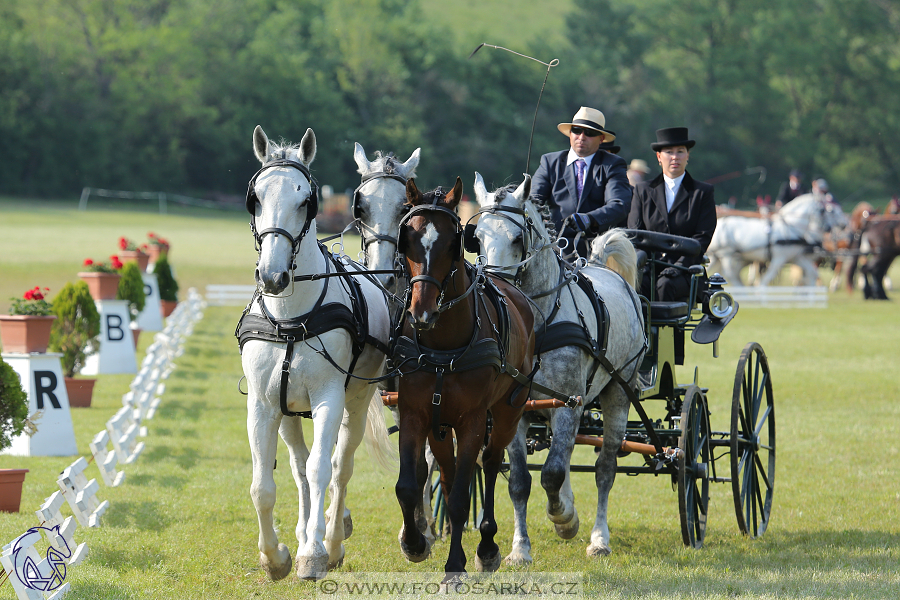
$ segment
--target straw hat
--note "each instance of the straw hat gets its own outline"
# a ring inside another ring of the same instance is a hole
[[[633,159],[628,166],[628,170],[638,171],[644,174],[648,174],[651,170],[645,161],[641,159]]]
[[[616,138],[615,134],[605,128],[605,116],[601,111],[587,107],[581,107],[570,122],[558,124],[558,130],[568,137],[572,126],[581,127],[595,130],[603,133],[603,138],[602,142],[611,142]]]

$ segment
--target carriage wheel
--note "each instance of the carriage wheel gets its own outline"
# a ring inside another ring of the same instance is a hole
[[[679,508],[684,545],[696,548],[702,547],[706,529],[709,499],[710,427],[706,399],[698,387],[692,384],[686,390],[682,408],[681,421],[682,434],[679,440],[679,448],[682,452],[678,473]]]
[[[734,384],[731,424],[731,476],[737,521],[741,532],[755,538],[761,536],[765,531],[769,522],[774,490],[775,462],[775,422],[772,386],[766,355],[759,344],[751,341],[744,349],[739,358]]]

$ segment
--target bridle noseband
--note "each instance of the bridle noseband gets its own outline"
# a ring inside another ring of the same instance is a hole
[[[527,210],[501,204],[497,202],[487,207],[483,208],[470,218],[465,228],[465,240],[466,250],[478,254],[481,248],[475,235],[477,225],[470,221],[483,214],[490,214],[506,220],[518,227],[522,233],[523,255],[520,261],[510,265],[485,265],[485,269],[491,272],[491,274],[513,283],[517,286],[521,286],[521,278],[526,265],[543,250],[552,247],[552,244],[543,244],[538,248],[533,247],[534,239],[539,239],[540,235],[532,219]],[[522,216],[524,225],[512,217],[505,213],[509,213]],[[515,269],[515,273],[511,275],[507,272],[511,269]]]
[[[379,233],[363,222],[361,218],[362,209],[360,205],[360,200],[362,196],[361,189],[369,182],[376,179],[392,179],[400,182],[405,186],[408,179],[395,172],[395,166],[391,160],[387,160],[384,166],[384,170],[363,175],[360,185],[355,189],[352,197],[351,212],[354,218],[360,225],[359,229],[361,238],[362,252],[365,254],[369,245],[378,241],[385,241],[390,243],[397,247],[398,243],[398,238],[394,236]]]

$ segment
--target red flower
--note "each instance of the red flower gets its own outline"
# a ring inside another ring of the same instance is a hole
[[[32,294],[32,298],[30,299],[37,300],[43,300],[44,298],[43,294],[39,291],[34,291]]]
[[[118,270],[123,268],[123,264],[118,257],[119,256],[114,255],[110,257],[111,263],[111,265],[113,268]]]
[[[29,300],[33,300],[34,298],[34,292],[33,290],[29,290],[24,293],[24,299]]]
[[[84,260],[84,266],[90,266],[94,264],[93,260],[89,258],[88,258]]]
[[[119,245],[120,249],[125,250],[127,249],[128,243],[127,239],[124,237],[120,237],[119,241]]]
[[[149,232],[148,235],[149,238],[155,238],[156,236],[156,234],[152,232]]]

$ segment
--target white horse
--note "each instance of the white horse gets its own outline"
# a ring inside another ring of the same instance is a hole
[[[260,563],[272,581],[285,577],[291,570],[291,555],[286,545],[279,542],[272,523],[276,494],[273,476],[278,432],[288,447],[292,473],[299,490],[299,518],[295,532],[298,542],[297,577],[314,580],[343,563],[344,551],[343,540],[349,535],[350,519],[343,518],[347,485],[353,470],[353,455],[365,434],[374,458],[388,465],[392,457],[379,399],[368,382],[344,375],[349,371],[365,379],[382,375],[386,355],[374,345],[389,339],[390,319],[383,292],[364,277],[354,277],[360,286],[356,289],[348,277],[314,280],[304,276],[336,271],[340,265],[316,240],[315,214],[317,199],[308,168],[317,153],[314,132],[309,128],[298,146],[275,145],[257,125],[253,135],[254,153],[263,166],[251,182],[247,199],[260,256],[255,274],[258,289],[240,324],[243,369],[248,383],[248,427],[253,473],[250,493],[258,514]],[[362,294],[368,307],[365,316],[369,336],[362,341],[344,327],[330,328],[322,314],[336,314],[351,306],[351,293]],[[284,416],[310,412],[315,433],[310,451],[305,445],[300,416]],[[272,326],[268,339],[255,331],[266,331],[267,322],[281,325],[280,336]],[[330,481],[331,501],[327,517],[324,512],[325,493]],[[290,361],[285,375],[281,363]]]
[[[542,344],[541,367],[533,380],[555,391],[582,396],[585,400],[598,401],[603,413],[605,442],[596,462],[595,480],[598,490],[596,517],[586,552],[591,557],[602,556],[611,553],[607,514],[608,497],[616,474],[616,453],[624,438],[630,405],[625,392],[596,360],[591,345],[602,347],[603,327],[599,327],[589,294],[599,295],[609,314],[605,357],[630,385],[634,386],[644,351],[643,318],[635,288],[637,275],[636,254],[627,237],[618,230],[605,234],[604,248],[625,273],[625,278],[605,267],[584,266],[576,276],[589,283],[586,291],[561,261],[543,219],[549,219],[549,211],[528,200],[531,182],[530,176],[512,193],[507,188],[488,193],[481,175],[476,172],[475,194],[482,211],[474,234],[481,252],[494,270],[506,273],[535,304],[535,333],[544,340],[536,345],[536,354]],[[547,514],[560,538],[571,539],[578,533],[579,521],[571,486],[569,464],[584,407],[538,410],[538,414],[548,420],[552,434],[550,449],[541,471],[541,483],[547,494]],[[532,413],[524,413],[515,439],[508,447],[510,466],[509,491],[515,510],[515,533],[507,564],[528,564],[533,561],[526,523],[527,502],[532,481],[526,465],[526,434]],[[564,327],[581,331],[577,339],[557,348]],[[532,396],[547,397],[534,391]],[[548,329],[544,336],[546,318]]]
[[[716,229],[707,252],[711,260],[709,272],[719,272],[732,284],[741,285],[740,272],[747,265],[754,262],[768,263],[767,270],[760,282],[761,286],[768,285],[786,263],[794,263],[804,270],[804,285],[814,285],[818,276],[818,269],[809,256],[810,247],[821,245],[825,233],[837,228],[845,227],[849,220],[837,204],[826,202],[822,197],[806,194],[795,199],[768,218],[759,218],[736,216],[719,217]]]

